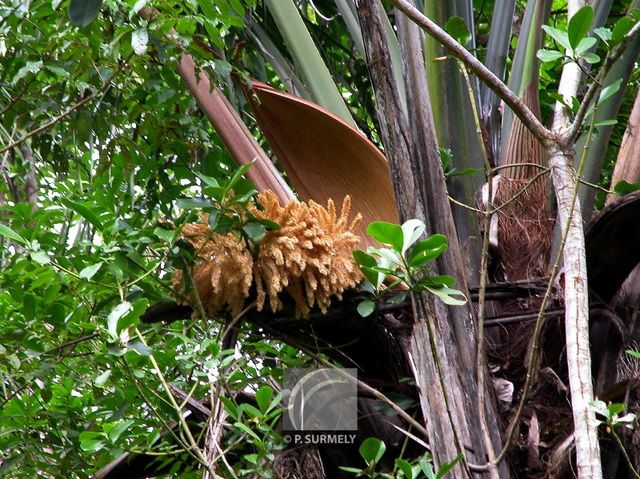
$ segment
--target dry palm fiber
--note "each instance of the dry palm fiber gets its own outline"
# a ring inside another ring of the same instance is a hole
[[[548,206],[548,177],[540,174],[548,164],[541,144],[516,116],[513,122],[503,164],[513,166],[503,169],[496,193],[496,207],[501,207],[498,213],[498,241],[500,265],[498,271],[509,281],[525,279],[542,275],[546,267],[550,246],[550,235],[553,223]],[[523,100],[536,116],[540,116],[537,88],[533,84],[525,90]]]
[[[272,467],[275,479],[326,479],[321,456],[317,448],[313,447],[296,447],[279,451],[276,455]]]
[[[340,300],[345,290],[356,286],[362,278],[351,253],[360,239],[353,231],[360,221],[360,214],[349,224],[350,198],[345,197],[339,216],[333,202],[329,200],[326,209],[316,203],[291,202],[282,207],[273,191],[267,190],[257,198],[261,208],[251,207],[250,211],[256,218],[274,221],[280,225],[279,229],[268,231],[262,239],[257,257],[253,257],[245,241],[235,233],[220,235],[211,231],[204,216],[200,223],[185,225],[182,236],[194,246],[197,260],[191,271],[194,287],[206,313],[212,316],[226,309],[234,316],[242,310],[250,293],[251,285],[255,282],[257,297],[255,302],[260,312],[267,301],[274,312],[282,308],[282,292],[288,293],[295,302],[296,316],[306,316],[314,306],[326,313],[334,296]],[[180,298],[184,275],[179,270],[173,277],[174,293]],[[195,299],[192,294],[186,294],[183,300],[193,304]]]

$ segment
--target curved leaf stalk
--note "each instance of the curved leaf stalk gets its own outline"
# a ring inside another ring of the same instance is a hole
[[[484,65],[497,76],[504,81],[506,70],[506,61],[509,52],[513,19],[516,4],[516,0],[496,0],[491,20],[489,37]],[[480,107],[481,119],[485,134],[489,134],[491,139],[491,150],[490,158],[494,160],[499,157],[501,114],[499,110],[500,100],[485,84],[480,84]]]
[[[537,88],[538,74],[538,61],[535,53],[542,46],[543,34],[542,27],[548,18],[551,8],[551,0],[528,0],[526,7],[519,36],[527,41],[519,41],[516,48],[507,84],[511,91],[515,92],[521,99],[528,86],[532,84]],[[502,120],[502,125],[500,133],[500,145],[498,158],[501,165],[507,162],[506,151],[514,118],[512,109],[505,105]]]
[[[473,117],[471,101],[476,101],[478,94],[478,84],[476,79],[472,79],[473,100],[470,100],[468,90],[455,58],[449,56],[441,44],[429,36],[425,36],[424,47],[425,63],[431,103],[438,142],[440,146],[451,150],[453,157],[452,164],[458,170],[483,170],[483,164],[480,143],[472,121],[465,120]],[[453,214],[459,237],[467,243],[463,245],[469,259],[470,280],[477,282],[480,260],[480,242],[477,216],[465,209],[454,207]],[[445,2],[423,2],[426,15],[443,28],[449,19],[456,16],[463,19],[471,35],[469,48],[473,49],[475,45],[472,6],[472,2],[467,0],[454,0]],[[450,195],[460,202],[470,204],[474,202],[476,193],[483,183],[480,175],[464,175],[449,178],[448,183]]]
[[[486,209],[483,213],[482,230],[483,232],[481,254],[479,294],[478,311],[476,374],[478,383],[477,392],[477,403],[480,425],[487,452],[488,469],[492,479],[499,479],[498,464],[495,451],[489,428],[487,417],[486,378],[487,367],[484,347],[485,343],[485,335],[484,322],[486,314],[486,304],[485,299],[488,280],[489,250],[489,239],[492,217],[494,213],[492,201],[493,195],[493,185],[494,171],[491,166],[488,153],[482,140],[481,121],[474,103],[472,102],[473,119],[482,149],[482,154],[485,166],[485,171],[488,188],[488,198]],[[467,70],[463,63],[459,61],[459,66],[469,90],[469,94],[472,95],[472,89]]]
[[[603,83],[603,88],[612,88],[615,83],[621,81],[620,86],[614,95],[598,107],[594,115],[596,124],[602,121],[615,119],[619,112],[629,79],[634,69],[636,60],[640,54],[640,37],[636,37],[630,43],[620,58],[615,62]],[[597,126],[598,133],[591,146],[584,170],[584,180],[591,183],[597,183],[600,177],[604,159],[614,127],[614,125]],[[588,222],[591,217],[594,207],[596,192],[594,188],[583,188],[580,193],[580,200],[584,222]],[[587,140],[586,132],[576,141],[576,151],[581,151]],[[640,0],[634,0],[629,8],[640,8]]]
[[[311,94],[303,82],[289,62],[269,37],[262,27],[251,17],[246,18],[247,31],[251,39],[266,60],[270,63],[278,77],[286,89],[290,92],[308,99],[311,99]]]
[[[353,119],[329,71],[309,33],[293,0],[264,0],[268,7],[294,59],[294,63],[300,70],[316,102],[335,113],[350,125],[356,127]]]

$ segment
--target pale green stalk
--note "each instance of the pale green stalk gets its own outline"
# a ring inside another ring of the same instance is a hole
[[[629,79],[634,69],[635,63],[640,53],[640,37],[636,37],[629,45],[621,57],[615,63],[606,77],[604,83],[605,88],[622,78],[621,87],[613,96],[599,106],[595,114],[595,123],[605,120],[616,119],[621,106]],[[598,183],[600,177],[605,155],[614,129],[614,125],[596,127],[598,132],[593,141],[586,160],[583,178],[587,183]],[[593,211],[595,200],[596,190],[592,188],[582,188],[579,195],[584,220],[588,222]],[[581,151],[586,141],[586,134],[582,134],[576,142],[576,151]],[[634,0],[629,9],[640,8],[640,0]]]
[[[448,54],[439,42],[430,36],[426,36],[424,52],[430,98],[439,146],[450,149],[453,154],[453,166],[459,171],[467,169],[484,170],[484,165],[481,147],[473,120],[473,110],[471,102],[477,98],[478,84],[475,77],[471,78],[474,98],[470,98],[469,90],[461,73],[456,59]],[[471,284],[477,282],[480,260],[480,241],[477,215],[466,209],[454,205],[453,210],[454,220],[462,246],[469,259]],[[475,44],[472,8],[472,0],[451,0],[445,2],[429,1],[425,2],[425,15],[444,28],[449,18],[456,16],[463,18],[473,38],[467,48],[472,50]],[[465,204],[475,204],[476,193],[483,184],[484,175],[476,174],[450,177],[447,182],[450,195],[458,201]]]
[[[537,50],[542,46],[543,32],[542,28],[548,17],[551,5],[551,0],[528,0],[519,36],[520,40],[517,44],[509,76],[508,87],[521,97],[529,84],[538,81],[538,61],[536,56]],[[499,164],[504,164],[506,160],[502,156],[507,147],[513,116],[512,110],[505,105],[503,115],[501,132]]]
[[[308,31],[300,14],[293,0],[265,0],[265,1],[294,60],[295,65],[302,73],[304,79],[310,90],[314,100],[337,115],[349,124],[355,127],[353,119],[330,73]]]

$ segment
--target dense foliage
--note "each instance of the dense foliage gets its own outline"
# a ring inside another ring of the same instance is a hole
[[[193,259],[193,249],[180,238],[181,228],[204,212],[229,219],[223,203],[236,200],[243,207],[255,203],[254,194],[217,135],[176,72],[179,56],[186,50],[222,88],[261,142],[238,85],[247,75],[279,85],[282,80],[259,47],[269,37],[282,52],[287,50],[272,17],[262,2],[233,0],[137,0],[81,0],[15,1],[0,4],[0,326],[0,477],[88,477],[125,452],[157,454],[157,462],[167,465],[166,477],[201,477],[192,447],[204,430],[202,421],[189,421],[189,429],[168,427],[178,418],[171,388],[177,388],[195,398],[209,398],[212,383],[226,392],[224,401],[232,426],[223,446],[233,458],[233,468],[239,477],[253,472],[269,478],[269,463],[281,445],[273,427],[279,417],[277,390],[283,367],[303,365],[310,359],[294,347],[266,338],[258,328],[241,328],[238,347],[225,349],[220,340],[227,327],[224,321],[189,320],[143,324],[141,318],[149,306],[172,297],[171,275]],[[375,142],[379,142],[378,121],[365,64],[332,1],[302,2],[304,19],[360,129]],[[396,257],[417,267],[436,258],[426,254],[446,249],[446,237],[436,236],[418,243],[406,259],[403,255],[423,231],[425,226]],[[560,63],[545,63],[541,75],[543,118],[550,116]],[[483,58],[494,1],[476,1],[477,55]],[[603,172],[606,183],[636,90],[634,74]],[[375,286],[360,307],[369,315],[383,280],[377,259],[362,252],[359,262],[370,268],[368,277]],[[449,277],[422,279],[422,288],[433,291],[451,304],[461,303]],[[552,14],[561,28],[566,24],[566,2],[555,1]],[[235,392],[254,393],[259,407],[233,402]],[[232,226],[241,234],[261,234],[273,224],[243,231],[244,217]],[[148,21],[139,13],[149,6],[161,13]],[[407,265],[404,280],[409,285],[415,279]],[[431,468],[424,459],[420,466],[426,475]],[[219,187],[226,188],[219,198],[212,197]],[[400,470],[411,471],[411,466],[401,461]]]

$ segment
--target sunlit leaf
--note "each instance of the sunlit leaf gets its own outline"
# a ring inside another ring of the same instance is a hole
[[[20,244],[26,245],[28,242],[27,240],[10,228],[4,225],[0,224],[0,236],[3,236]]]
[[[592,7],[589,5],[585,5],[578,10],[569,20],[568,25],[568,39],[572,49],[577,50],[578,45],[589,31],[593,18],[594,13]]]
[[[376,221],[371,223],[370,223],[367,229],[367,234],[379,242],[391,246],[398,251],[401,251],[403,246],[403,233],[402,229],[399,225],[382,221]]]

